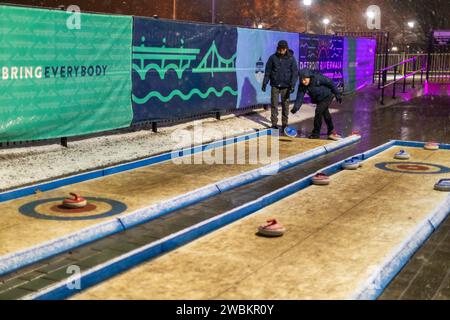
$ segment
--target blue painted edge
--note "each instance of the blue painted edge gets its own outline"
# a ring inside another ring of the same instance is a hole
[[[3,256],[0,261],[0,274],[5,274],[35,262],[61,253],[88,243],[109,235],[119,232],[124,231],[124,228],[118,219],[114,219],[96,225],[95,228],[89,227],[78,231],[78,232],[68,235],[63,238],[54,239],[35,247],[22,251]]]
[[[221,181],[215,184],[221,193],[243,185],[257,180],[265,176],[272,175],[298,165],[319,157],[325,154],[330,153],[362,140],[360,136],[350,136],[340,141],[335,142],[309,150],[299,154],[283,159],[276,163],[264,166],[224,180]]]
[[[213,184],[195,190],[149,207],[140,209],[134,212],[120,216],[118,218],[127,230],[128,229],[151,220],[153,220],[169,213],[204,200],[213,196],[218,195],[220,191],[215,184]]]
[[[384,264],[379,268],[377,273],[375,274],[364,283],[354,295],[354,299],[370,300],[374,300],[378,298],[389,284],[407,263],[409,260],[415,253],[427,240],[439,226],[450,214],[450,195],[448,195],[442,203],[430,213],[427,219],[417,228],[415,232],[398,247],[394,251]]]
[[[399,146],[418,147],[422,148],[425,146],[426,142],[412,141],[393,140],[395,144],[395,145]],[[439,145],[439,149],[446,150],[450,150],[450,144],[446,144],[442,143],[440,144]]]
[[[70,250],[101,238],[127,229],[157,218],[174,211],[201,201],[225,191],[241,186],[253,181],[260,179],[268,174],[272,174],[275,172],[269,169],[274,165],[269,165],[262,168],[252,170],[250,175],[246,173],[206,186],[157,204],[136,211],[111,220],[122,228],[111,230],[108,234],[104,232],[95,225],[89,227],[81,232],[77,232],[51,241],[50,243],[56,243],[55,248],[49,249],[49,244],[38,245],[34,247],[9,255],[0,258],[0,275],[8,273],[59,253]],[[326,148],[322,146],[282,160],[277,164],[277,172],[321,156],[327,152]],[[336,142],[330,143],[329,146],[337,146],[339,147],[329,148],[333,151],[359,141],[361,136],[351,136]],[[228,139],[226,140],[237,142],[265,135],[264,133],[258,132],[249,135]],[[84,236],[87,231],[91,232],[88,238]],[[94,237],[96,232],[98,232],[98,236]],[[221,140],[218,144],[223,145]]]
[[[380,296],[389,284],[407,263],[414,254],[427,240],[439,226],[450,214],[450,195],[430,213],[428,217],[416,230],[411,236],[402,243],[372,277],[366,282],[362,286],[354,295],[354,299],[375,300]],[[393,146],[403,146],[420,148],[424,148],[425,142],[392,140]],[[440,149],[445,150],[450,150],[450,144],[440,144]]]
[[[81,280],[84,285],[84,290],[134,266],[160,254],[173,249],[198,238],[203,235],[216,230],[234,221],[238,220],[311,185],[313,174],[233,210],[172,235],[158,242],[136,250],[87,272],[81,276]],[[375,291],[366,285],[355,295],[355,299],[376,299],[382,292],[387,285],[438,226],[450,213],[450,194],[444,202],[431,213],[429,217],[389,260],[370,281],[378,281],[379,285],[375,285]],[[82,290],[69,290],[65,284],[60,283],[34,295],[30,295],[25,299],[49,300],[66,298]],[[367,159],[393,146],[397,145],[397,141],[391,141],[385,144],[358,155],[363,159]],[[321,170],[325,173],[331,175],[341,170],[344,160],[333,164]]]
[[[199,224],[169,236],[156,242],[135,250],[131,252],[98,266],[81,274],[78,279],[83,289],[72,289],[68,288],[65,281],[56,284],[40,292],[24,297],[27,300],[57,300],[67,298],[79,292],[110,278],[115,275],[161,254],[167,252],[196,239],[221,227],[232,222],[240,219],[262,208],[262,202],[258,200],[232,210],[221,215],[205,221]]]
[[[128,228],[166,214],[170,212],[203,200],[207,198],[218,194],[221,191],[214,185],[209,185],[158,204],[137,211],[126,216],[120,217],[106,222],[117,227],[104,230],[103,223],[96,225],[87,228],[65,236],[24,250],[0,257],[0,275],[3,275],[41,260],[72,249],[107,236],[124,230],[124,228]],[[11,193],[17,192],[24,195],[33,188],[33,194],[37,187],[41,191],[49,190],[69,184],[88,180],[103,176],[104,171],[108,171],[108,175],[125,171],[135,169],[137,164],[141,166],[156,164],[171,158],[171,154],[169,153],[123,165],[54,181],[48,184],[43,184],[38,186],[34,186],[19,190],[13,191]],[[270,129],[260,131],[203,145],[199,151],[204,148],[221,146],[273,134]],[[199,147],[184,149],[176,154],[178,157]]]
[[[249,140],[254,138],[272,134],[272,129],[266,129],[251,133],[250,133],[235,137],[228,138],[224,140],[213,142],[170,152],[140,160],[103,169],[93,171],[51,181],[4,192],[0,193],[0,203],[3,202],[16,199],[30,195],[35,194],[36,190],[47,191],[61,187],[81,182],[98,178],[131,170],[142,167],[153,165],[191,154],[201,152],[206,148],[214,148],[235,143],[242,141]]]
[[[19,189],[17,189],[0,193],[0,203],[3,202],[16,199],[30,195],[35,194],[37,190],[42,191],[46,191],[58,188],[64,186],[81,182],[102,177],[103,173],[100,171],[93,171],[95,172],[86,173],[74,176],[53,181],[52,182],[35,185]]]
[[[228,224],[238,220],[303,189],[311,185],[312,174],[302,179],[246,204],[213,218],[169,236],[155,243],[139,248],[134,251],[124,255],[86,272],[79,277],[84,290],[134,266],[160,254],[174,249],[182,245],[192,241],[206,234],[214,231]],[[26,297],[26,299],[47,300],[65,299],[81,291],[68,288],[64,282],[32,295]],[[343,160],[324,169],[324,171],[330,174],[334,173],[340,170]],[[351,141],[359,141],[360,137],[349,137]],[[342,147],[348,145],[348,143],[339,142]]]

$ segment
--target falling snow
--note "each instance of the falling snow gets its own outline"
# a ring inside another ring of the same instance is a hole
[[[84,0],[78,3],[72,0],[23,0],[9,1],[3,1],[9,3],[58,8],[64,8],[72,4],[77,4],[84,11],[145,16],[157,16],[162,18],[208,22],[212,21],[212,3],[215,2],[215,22],[220,23],[251,27],[262,27],[268,29],[298,32],[304,32],[306,27],[306,17],[309,16],[309,30],[313,33],[325,33],[332,34],[344,31],[368,31],[366,21],[365,13],[369,5],[378,5],[381,9],[381,27],[383,31],[389,31],[391,35],[392,45],[403,46],[407,44],[412,48],[423,49],[426,45],[427,36],[432,29],[450,29],[450,9],[449,0],[313,0],[312,5],[307,12],[301,0],[191,0],[129,0],[123,1],[105,0],[101,1],[93,0]],[[331,21],[325,29],[322,21],[326,18]],[[408,21],[415,21],[414,29],[408,27]]]

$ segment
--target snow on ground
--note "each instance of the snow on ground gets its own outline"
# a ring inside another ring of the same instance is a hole
[[[154,133],[148,130],[96,137],[73,142],[69,141],[69,145],[66,149],[58,144],[10,149],[0,149],[0,191],[11,189],[65,176],[144,158],[164,152],[168,152],[183,147],[188,147],[193,143],[197,144],[217,139],[234,136],[254,130],[270,127],[270,111],[261,110],[250,114],[237,116],[229,115],[219,120],[209,118],[167,127],[159,128],[158,133]],[[315,108],[311,105],[304,105],[299,113],[290,116],[290,123],[294,124],[307,119],[313,118]],[[204,134],[194,141],[187,141],[183,139],[182,145],[176,137],[180,135],[185,136],[193,135],[195,129],[197,133],[200,125]],[[333,113],[338,110],[329,110]],[[279,117],[281,119],[281,109]]]

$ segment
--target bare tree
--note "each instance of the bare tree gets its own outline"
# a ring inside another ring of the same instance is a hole
[[[398,20],[401,24],[400,29],[395,40],[400,43],[406,44],[404,43],[422,44],[422,48],[432,30],[443,29],[450,29],[450,6],[448,0],[435,0],[431,1],[421,0],[392,0],[393,15],[399,18]],[[407,25],[408,21],[415,22],[414,27],[410,29]]]

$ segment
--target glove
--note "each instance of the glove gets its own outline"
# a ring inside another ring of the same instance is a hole
[[[342,104],[342,97],[340,95],[336,95],[336,101],[340,104]]]
[[[290,87],[289,90],[290,94],[293,94],[295,91],[295,87]]]
[[[266,92],[266,88],[267,89],[265,84],[263,84],[262,87],[262,91],[265,92]]]

